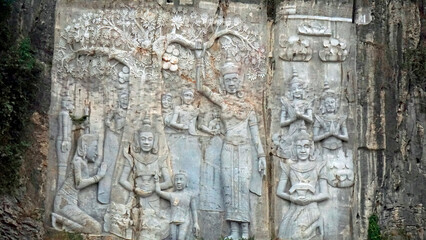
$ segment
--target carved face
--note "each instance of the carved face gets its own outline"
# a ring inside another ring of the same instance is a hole
[[[182,98],[184,103],[189,105],[190,104],[194,101],[194,93],[191,91],[185,91],[184,93],[183,91]]]
[[[122,93],[121,95],[120,93],[119,101],[120,107],[123,109],[127,109],[129,101],[129,98],[127,93]]]
[[[304,161],[308,159],[310,155],[311,147],[311,141],[309,140],[300,140],[296,141],[296,152],[298,160]]]
[[[241,81],[240,77],[238,73],[228,73],[230,74],[225,74],[223,78],[224,78],[224,83],[226,91],[231,94],[236,94],[239,89],[240,89],[240,85]]]
[[[303,84],[297,83],[293,83],[290,90],[293,97],[293,99],[303,99],[303,97],[305,93],[304,89],[302,85]]]
[[[96,159],[98,155],[98,142],[96,141],[92,141],[85,146],[86,148],[86,159],[90,162],[95,162]]]
[[[324,107],[326,112],[329,113],[334,113],[336,110],[336,99],[332,97],[326,97],[324,100]]]
[[[172,107],[172,97],[169,95],[166,94],[162,96],[162,106],[164,109],[168,109],[168,108]]]
[[[142,151],[147,152],[151,151],[153,147],[154,140],[154,136],[152,132],[141,132],[139,136],[140,144]]]
[[[185,175],[181,174],[176,174],[174,178],[174,183],[175,189],[179,191],[184,189],[187,185],[187,179]]]

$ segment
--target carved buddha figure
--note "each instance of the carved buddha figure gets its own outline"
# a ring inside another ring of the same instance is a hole
[[[282,172],[277,189],[277,195],[281,198],[290,202],[289,210],[285,214],[282,222],[279,228],[279,239],[290,239],[294,240],[315,239],[322,239],[323,235],[323,223],[317,203],[328,199],[328,194],[326,177],[324,171],[325,162],[318,162],[313,155],[313,143],[309,134],[302,130],[295,136],[293,144],[293,160],[286,163],[281,163]],[[285,188],[290,182],[290,189]]]
[[[98,182],[104,177],[107,169],[107,164],[103,163],[98,170],[96,175],[90,177],[89,174],[88,163],[96,163],[98,148],[98,140],[97,136],[90,134],[84,134],[79,139],[76,153],[71,163],[70,169],[64,182],[64,183],[56,195],[54,203],[54,213],[52,213],[52,223],[54,227],[60,230],[65,230],[95,234],[100,234],[102,230],[101,224],[81,209],[78,207],[78,195],[80,190]]]
[[[144,125],[135,135],[135,140],[129,152],[129,148],[124,148],[123,152],[125,157],[128,161],[130,165],[125,165],[119,181],[122,186],[127,190],[136,193],[139,197],[142,208],[151,208],[157,212],[159,209],[159,199],[155,193],[155,187],[154,176],[158,173],[163,180],[161,184],[162,189],[166,189],[171,187],[171,181],[166,163],[167,155],[158,154],[158,137],[151,125],[149,118],[144,118]],[[134,182],[129,181],[131,171],[133,171],[134,178]]]
[[[228,60],[222,68],[223,80],[223,84],[225,91],[225,95],[219,95],[207,87],[197,84],[201,89],[198,90],[214,103],[220,107],[220,116],[225,128],[225,137],[221,155],[221,181],[222,181],[226,220],[230,222],[231,230],[230,239],[249,238],[249,231],[248,227],[250,220],[250,183],[252,172],[252,163],[251,144],[253,144],[257,150],[258,162],[256,166],[259,170],[260,174],[264,175],[265,167],[265,156],[259,134],[257,118],[254,109],[252,105],[244,101],[242,92],[240,90],[242,83],[242,78],[240,66]],[[239,231],[240,225],[242,232]]]

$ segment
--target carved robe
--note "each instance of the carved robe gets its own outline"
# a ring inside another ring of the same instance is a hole
[[[247,104],[243,104],[239,106],[233,106],[221,112],[221,117],[225,125],[226,136],[224,142],[221,155],[221,174],[223,194],[225,210],[225,217],[227,221],[250,222],[249,209],[250,211],[250,197],[249,192],[252,173],[251,135],[249,126],[257,125],[257,121],[255,113],[251,105]]]
[[[323,239],[323,221],[321,217],[317,202],[312,202],[304,206],[291,203],[289,209],[283,218],[283,220],[279,228],[279,239],[288,240],[288,239],[295,240],[316,240]],[[294,164],[282,164],[282,172],[280,180],[284,181],[288,179],[290,180],[291,186],[289,190],[290,194],[298,197],[301,196],[314,196],[318,189],[319,179],[326,179],[324,168],[325,162],[310,162],[309,166],[302,168]]]

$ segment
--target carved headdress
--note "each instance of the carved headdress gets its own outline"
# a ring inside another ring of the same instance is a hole
[[[329,83],[326,81],[324,84],[324,88],[323,92],[321,96],[321,102],[320,109],[322,113],[325,113],[324,102],[326,98],[331,98],[335,99],[336,103],[336,111],[338,111],[339,105],[339,94],[337,94],[334,90],[330,89]]]
[[[223,75],[235,73],[240,74],[241,68],[242,67],[238,64],[234,62],[233,62],[229,57],[223,65],[221,69],[222,76]]]
[[[84,134],[78,139],[77,154],[78,156],[83,157],[85,156],[87,150],[87,146],[91,143],[96,141],[97,143],[98,139],[98,136],[94,134]]]
[[[144,118],[142,121],[142,126],[139,130],[135,132],[134,140],[134,144],[133,151],[137,152],[141,152],[141,148],[139,140],[140,136],[140,134],[146,132],[150,132],[152,133],[154,138],[153,145],[151,152],[155,154],[158,153],[158,134],[156,130],[152,125],[151,118],[150,114],[147,111]]]

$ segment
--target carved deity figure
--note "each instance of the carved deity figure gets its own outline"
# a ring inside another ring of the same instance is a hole
[[[199,91],[214,103],[220,107],[221,114],[221,119],[224,124],[224,128],[225,136],[221,154],[221,174],[226,220],[230,222],[231,230],[230,239],[249,238],[250,208],[250,182],[252,175],[252,164],[251,143],[256,147],[258,159],[258,169],[261,175],[265,174],[265,165],[266,167],[265,155],[259,135],[258,124],[255,112],[252,105],[244,101],[240,90],[242,83],[242,78],[240,66],[227,60],[222,69],[223,79],[226,95],[219,95],[200,83],[201,80],[197,78]],[[242,233],[240,236],[239,229],[240,225],[242,229]]]
[[[286,158],[290,158],[291,152],[292,138],[298,130],[302,128],[306,128],[306,125],[313,123],[313,117],[311,105],[306,99],[306,89],[307,85],[306,82],[299,78],[297,73],[298,72],[294,71],[289,87],[289,94],[290,100],[283,97],[281,99],[282,107],[281,111],[280,124],[281,127],[288,127],[288,131],[286,137],[281,136],[280,151],[282,156]]]
[[[147,234],[154,239],[163,239],[166,233],[163,224],[162,219],[166,220],[160,204],[160,200],[159,195],[155,193],[155,185],[154,176],[158,175],[162,181],[160,184],[161,189],[167,189],[171,187],[172,183],[166,161],[167,161],[168,155],[158,151],[159,147],[159,135],[153,126],[151,126],[151,123],[148,114],[143,121],[143,125],[141,129],[135,133],[134,142],[131,146],[124,146],[123,153],[129,164],[125,164],[118,183],[128,191],[135,194],[139,203],[140,208],[132,210],[139,216],[137,231],[136,235],[138,239],[146,239]]]
[[[329,198],[328,193],[326,177],[324,171],[325,162],[317,162],[313,155],[313,151],[314,145],[310,135],[303,130],[298,133],[294,139],[294,156],[292,160],[287,163],[281,163],[282,172],[277,189],[277,195],[281,198],[290,202],[290,206],[288,210],[285,214],[282,222],[279,228],[279,239],[303,240],[308,239],[323,239],[323,223],[317,203],[323,201]],[[290,190],[285,188],[290,182]]]
[[[98,139],[96,135],[90,134],[84,134],[79,138],[76,153],[71,163],[71,168],[62,186],[59,190],[54,201],[54,213],[52,213],[52,223],[55,228],[59,230],[63,230],[95,234],[100,234],[102,231],[102,227],[100,223],[81,209],[78,204],[78,196],[80,190],[89,186],[97,183],[104,177],[107,170],[107,165],[103,162],[94,176],[89,176],[88,163],[96,163],[98,148]]]
[[[162,191],[157,177],[155,178],[156,184],[156,193],[161,197],[170,201],[171,207],[171,215],[170,224],[171,236],[171,240],[185,240],[190,226],[191,220],[190,214],[192,216],[193,226],[192,230],[195,237],[198,237],[199,233],[198,217],[196,204],[195,197],[193,193],[187,189],[188,178],[185,172],[181,171],[174,175],[174,192],[168,192]]]
[[[306,123],[313,123],[312,109],[308,101],[305,99],[306,95],[306,82],[299,78],[297,72],[293,71],[293,76],[290,82],[290,88],[289,90],[290,100],[288,100],[283,97],[281,99],[282,104],[282,108],[280,122],[281,127],[285,127],[289,126],[289,135],[293,135],[297,130],[306,126]]]
[[[173,112],[174,108],[173,103],[173,97],[171,93],[166,93],[161,96],[162,113],[164,125],[166,129],[166,132],[171,132],[171,122],[174,114]]]
[[[329,179],[328,177],[329,184],[333,186],[346,187],[352,186],[354,178],[353,171],[353,165],[351,157],[345,156],[347,155],[343,150],[343,142],[347,142],[349,138],[346,123],[346,117],[338,114],[338,101],[337,94],[333,91],[326,88],[321,98],[321,115],[315,115],[314,132],[314,141],[320,143],[322,148],[322,157],[328,161],[327,166],[329,169]]]
[[[128,92],[127,90],[124,90],[119,93],[118,100],[118,108],[108,113],[106,117],[105,123],[106,127],[104,145],[104,161],[110,166],[108,170],[107,175],[104,179],[99,182],[98,195],[98,200],[102,203],[106,204],[109,203],[111,195],[112,179],[114,172],[119,152],[121,135],[123,131],[126,121],[127,110],[129,101]]]
[[[61,100],[61,110],[58,117],[58,132],[59,132],[57,137],[56,148],[58,160],[58,181],[57,183],[58,189],[61,187],[65,179],[68,162],[69,154],[70,156],[71,144],[72,120],[70,116],[70,112],[72,112],[74,108],[72,100],[69,96],[63,96]]]
[[[155,186],[154,177],[157,173],[164,180],[161,184],[161,189],[165,189],[170,188],[172,184],[166,162],[167,155],[158,154],[158,137],[151,125],[150,120],[146,118],[143,122],[143,127],[136,133],[134,145],[130,149],[126,148],[123,149],[123,154],[128,161],[129,165],[125,165],[122,173],[119,182],[125,189],[131,192],[135,192],[139,197],[142,208],[151,208],[157,212],[159,208],[159,197],[155,193]],[[134,171],[134,182],[129,180],[131,171]]]

